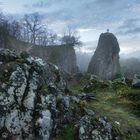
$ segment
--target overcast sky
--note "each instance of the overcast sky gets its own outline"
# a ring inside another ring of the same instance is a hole
[[[100,33],[105,32],[108,27],[111,32],[115,34],[118,39],[120,45],[121,51],[121,55],[125,56],[128,55],[132,55],[139,56],[140,52],[140,0],[0,0],[0,8],[3,12],[7,14],[11,14],[15,17],[20,17],[24,14],[38,12],[42,17],[44,22],[52,29],[60,35],[68,26],[78,31],[84,44],[82,51],[87,52],[94,51],[97,45],[97,41],[99,37]]]

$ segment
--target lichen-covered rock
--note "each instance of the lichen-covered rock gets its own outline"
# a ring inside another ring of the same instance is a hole
[[[53,125],[54,121],[52,117],[56,112],[56,95],[63,95],[65,89],[66,83],[60,75],[59,69],[51,64],[45,64],[42,60],[38,58],[28,57],[23,59],[22,56],[17,56],[14,52],[7,50],[0,50],[0,59],[2,63],[0,69],[1,74],[0,77],[0,112],[1,110],[0,117],[0,138],[6,139],[10,139],[12,135],[16,139],[33,139],[33,137],[37,137],[41,138],[45,140],[49,139]],[[43,87],[46,86],[47,90],[43,92]]]
[[[96,75],[100,78],[104,80],[111,80],[115,78],[118,74],[120,74],[119,54],[120,49],[119,46],[118,42],[115,36],[111,33],[102,33],[100,36],[97,48],[89,64],[88,68],[88,72]]]
[[[120,78],[119,78],[112,81],[112,88],[117,91],[121,90],[125,90],[129,89],[129,86],[128,86],[124,77]]]
[[[5,62],[13,61],[19,58],[19,56],[16,52],[8,50],[9,49],[1,49],[0,52],[1,52],[0,57],[0,61]]]
[[[111,82],[109,81],[107,81],[99,79],[100,78],[94,75],[91,75],[90,79],[87,83],[83,88],[83,91],[86,92],[91,92],[102,89],[104,90],[105,89],[109,89],[111,86]]]
[[[135,87],[140,87],[140,78],[139,80],[136,74],[135,74],[132,82],[132,86]]]
[[[97,119],[94,118],[94,113],[90,113],[92,114],[87,114],[83,116],[76,126],[78,129],[79,140],[117,140],[117,138],[115,137],[113,137],[112,132],[112,126],[110,122],[108,121],[107,121],[106,117]]]

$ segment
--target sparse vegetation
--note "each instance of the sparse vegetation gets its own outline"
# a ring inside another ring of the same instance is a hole
[[[118,135],[120,136],[122,140],[139,140],[140,134],[140,124],[139,111],[140,105],[139,107],[140,97],[140,89],[138,89],[132,88],[125,84],[121,82],[118,82],[117,80],[111,83],[110,81],[110,86],[102,86],[105,88],[98,88],[101,87],[102,85],[107,85],[109,84],[102,84],[106,81],[97,80],[96,78],[96,83],[94,84],[95,83],[90,84],[90,87],[88,91],[84,90],[84,92],[96,92],[96,96],[97,100],[90,100],[86,103],[86,107],[90,108],[91,109],[95,112],[95,118],[101,117],[102,116],[106,116],[112,124],[113,129],[113,133]],[[80,95],[80,91],[82,89],[82,85],[80,90],[80,86],[74,86],[70,89],[74,91],[76,90]]]

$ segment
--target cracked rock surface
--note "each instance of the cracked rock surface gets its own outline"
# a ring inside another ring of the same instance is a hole
[[[0,68],[1,75],[0,76],[0,130],[0,137],[4,139],[11,139],[11,137],[22,140],[23,139],[31,139],[36,136],[40,137],[45,140],[49,139],[51,130],[53,129],[53,119],[51,118],[52,114],[52,110],[56,108],[55,101],[56,95],[60,95],[64,93],[65,86],[66,84],[62,78],[59,74],[57,67],[50,64],[45,64],[41,59],[37,58],[30,57],[26,58],[22,58],[22,57],[17,55],[13,52],[8,50],[0,50],[0,59],[1,63]],[[45,88],[47,89],[45,92]],[[52,100],[51,98],[52,95]]]

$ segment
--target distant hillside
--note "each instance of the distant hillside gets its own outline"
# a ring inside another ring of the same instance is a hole
[[[19,53],[25,51],[32,55],[33,56],[37,56],[45,60],[46,61],[50,62],[57,65],[59,67],[63,70],[69,73],[74,73],[78,71],[78,69],[76,57],[75,51],[73,47],[73,46],[62,45],[46,46],[33,45],[28,43],[17,40],[16,39],[11,37],[8,42],[8,48],[12,50],[14,49],[15,50]]]

